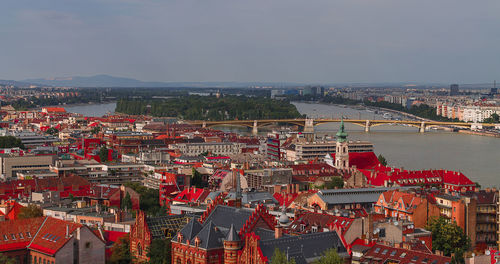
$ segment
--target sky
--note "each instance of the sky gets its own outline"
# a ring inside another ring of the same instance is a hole
[[[485,83],[500,78],[500,0],[280,0],[42,0],[3,0],[0,4],[0,79],[20,80],[24,79],[104,74],[150,81],[178,82],[183,81],[297,82],[304,83],[391,82]]]

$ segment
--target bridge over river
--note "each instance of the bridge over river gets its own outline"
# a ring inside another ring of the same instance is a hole
[[[252,120],[236,120],[214,121],[186,121],[187,123],[204,127],[208,127],[224,125],[230,125],[243,126],[252,128],[252,133],[257,133],[259,127],[262,127],[277,123],[297,125],[297,126],[302,127],[304,132],[314,132],[314,126],[327,123],[332,123],[341,122],[341,119],[317,119],[303,118],[301,119],[274,119]],[[500,129],[500,124],[471,123],[453,122],[425,121],[401,120],[366,120],[344,119],[344,123],[350,123],[364,127],[366,132],[369,132],[371,127],[383,125],[401,125],[417,127],[419,132],[424,133],[427,128],[434,127],[443,127],[467,129],[472,129],[493,128]]]

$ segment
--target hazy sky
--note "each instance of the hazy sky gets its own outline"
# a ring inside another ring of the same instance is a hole
[[[2,0],[0,4],[0,79],[15,79],[103,74],[134,78],[150,81],[235,81],[336,82],[386,82],[404,81],[473,83],[500,80],[500,1],[494,0],[227,0]]]

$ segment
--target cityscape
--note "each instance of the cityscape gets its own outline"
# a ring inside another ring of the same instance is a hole
[[[45,2],[23,1],[0,4],[0,30],[2,38],[0,81],[0,264],[407,264],[500,264],[500,94],[497,84],[500,55],[497,36],[490,34],[500,27],[499,2],[472,3],[462,0],[451,2],[345,1],[219,1],[91,0],[79,3],[57,0]]]

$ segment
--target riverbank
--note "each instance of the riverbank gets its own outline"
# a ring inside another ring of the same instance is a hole
[[[472,135],[485,136],[497,138],[500,138],[500,133],[488,132],[479,131],[465,130],[461,129],[463,130],[458,130],[458,133]]]

